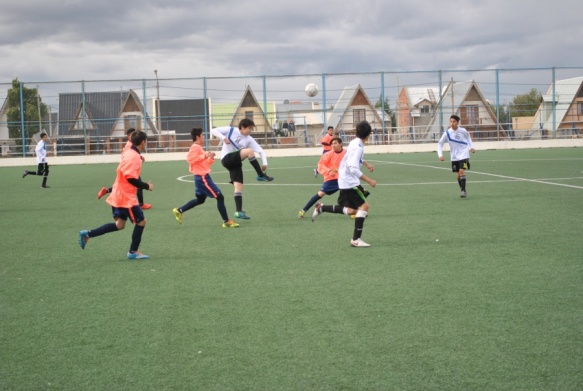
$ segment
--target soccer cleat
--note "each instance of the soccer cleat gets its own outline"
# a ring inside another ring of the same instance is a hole
[[[356,214],[352,214],[354,215],[350,215],[351,220],[352,219],[356,219]]]
[[[228,220],[228,221],[223,223],[222,226],[224,228],[237,228],[241,226],[239,224],[232,221],[233,220]]]
[[[141,209],[146,210],[148,210],[152,208],[152,205],[150,204],[143,203],[145,204],[140,205]]]
[[[41,184],[41,188],[45,189],[49,189],[50,187],[51,186],[44,185],[43,187]]]
[[[23,178],[25,178],[29,173],[29,171],[28,170],[24,170],[22,177]]]
[[[355,240],[351,240],[350,243],[352,247],[370,247],[370,244],[367,243],[363,241],[359,238]]]
[[[322,203],[318,202],[315,207],[314,211],[312,214],[312,222],[314,222],[317,217],[322,213]]]
[[[274,178],[269,176],[266,174],[262,175],[264,176],[257,176],[256,179],[258,181],[273,181],[274,179]]]
[[[108,193],[108,189],[106,187],[102,187],[104,188],[101,188],[99,192],[97,194],[97,199],[99,199],[103,197],[104,195]]]
[[[149,259],[149,256],[141,253],[139,252],[133,252],[135,253],[128,252],[127,257],[127,259],[131,260],[140,259]]]
[[[300,210],[298,213],[298,219],[303,219],[305,215],[305,211],[304,210]]]
[[[182,224],[182,213],[177,209],[179,208],[174,208],[172,211],[174,215],[175,218],[179,224]]]
[[[466,198],[467,196],[467,192],[465,191],[461,191],[460,196],[462,198]]]
[[[313,170],[314,174],[314,177],[317,178],[318,174],[318,173],[317,169],[315,169]]]
[[[84,249],[89,239],[88,232],[87,230],[81,230],[79,233],[79,244],[82,250],[83,249]]]
[[[235,212],[234,216],[235,218],[244,219],[250,219],[250,217],[246,215],[245,211],[238,211],[240,212]]]

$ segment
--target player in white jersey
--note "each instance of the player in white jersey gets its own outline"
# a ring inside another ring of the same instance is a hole
[[[346,149],[346,153],[341,162],[338,172],[338,185],[340,192],[337,205],[324,205],[318,202],[312,215],[312,222],[323,212],[344,214],[349,215],[356,214],[355,225],[352,238],[350,242],[351,246],[356,247],[370,247],[370,245],[361,239],[362,232],[365,219],[368,215],[369,205],[366,200],[368,193],[360,184],[360,180],[367,182],[371,187],[375,187],[377,182],[364,174],[360,169],[361,164],[368,168],[370,172],[374,172],[374,166],[364,161],[364,143],[368,138],[372,131],[370,124],[366,121],[362,121],[356,125],[356,138],[351,141]]]
[[[40,134],[41,140],[37,144],[36,149],[35,147],[36,158],[38,166],[36,171],[25,170],[22,177],[24,178],[28,175],[34,175],[43,176],[41,188],[49,188],[46,183],[48,178],[49,170],[49,166],[47,160],[46,141],[47,143],[48,137],[44,132]]]
[[[223,142],[221,154],[221,163],[229,171],[231,182],[234,186],[234,197],[236,209],[235,217],[242,219],[249,219],[242,207],[243,180],[242,161],[248,159],[250,163],[256,171],[258,181],[273,181],[273,177],[268,176],[265,172],[268,165],[266,155],[262,147],[249,135],[255,126],[254,122],[250,119],[245,118],[240,121],[238,128],[228,126],[211,129],[211,134],[219,139]],[[260,154],[263,165],[260,166],[255,156],[255,152]]]
[[[443,152],[443,146],[446,141],[450,144],[450,155],[452,168],[452,172],[456,173],[456,177],[461,191],[460,196],[463,198],[467,198],[465,170],[470,170],[469,152],[475,153],[474,146],[469,133],[466,129],[459,126],[460,117],[453,114],[450,118],[450,128],[443,134],[438,143],[438,148],[437,152],[440,161],[444,161]]]

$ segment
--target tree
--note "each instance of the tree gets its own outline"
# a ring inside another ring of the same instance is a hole
[[[512,102],[509,105],[509,111],[510,117],[526,117],[535,115],[539,107],[542,102],[542,95],[537,89],[533,88],[526,94],[518,95],[514,97]]]
[[[391,121],[391,130],[394,132],[396,128],[396,117],[394,112],[393,111],[390,107],[388,99],[385,96],[384,106],[384,110],[386,114],[390,117]],[[382,108],[383,104],[382,103],[382,95],[381,95],[375,105],[375,108]]]
[[[7,119],[10,138],[14,138],[18,146],[22,143],[23,135],[25,140],[29,139],[35,134],[42,130],[41,118],[48,118],[48,108],[42,101],[38,93],[38,89],[34,88],[30,89],[22,86],[22,94],[24,110],[24,136],[22,131],[20,89],[20,83],[17,78],[12,81],[12,88],[7,91]]]

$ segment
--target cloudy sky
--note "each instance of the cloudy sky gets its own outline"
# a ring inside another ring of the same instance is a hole
[[[583,31],[581,0],[560,0],[537,2],[526,0],[424,0],[410,1],[370,0],[351,1],[307,0],[282,1],[272,0],[217,0],[211,1],[153,0],[3,0],[0,9],[0,83],[9,83],[14,77],[27,82],[90,80],[149,79],[155,77],[153,70],[157,68],[160,78],[216,77],[251,75],[286,75],[358,72],[553,67],[582,67]]]

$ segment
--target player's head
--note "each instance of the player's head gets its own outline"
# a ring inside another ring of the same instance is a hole
[[[145,146],[145,142],[147,139],[147,135],[145,132],[141,131],[135,131],[130,135],[131,141],[133,146],[137,148],[141,146]]]
[[[191,133],[192,141],[196,141],[198,137],[201,137],[203,133],[203,129],[201,128],[193,128],[191,131]]]
[[[459,125],[460,117],[456,115],[451,115],[450,118],[450,124],[451,128],[455,130],[458,126]]]
[[[334,130],[334,127],[332,126],[328,126],[327,129],[327,133],[330,135],[332,135]]]
[[[127,129],[126,134],[128,138],[129,140],[131,135],[134,131],[135,133],[135,128],[132,127],[132,128]]]
[[[249,135],[255,126],[254,121],[248,118],[244,118],[239,122],[239,126],[238,127],[242,135]]]
[[[341,139],[338,137],[333,137],[331,140],[331,144],[332,148],[335,152],[339,152],[342,151],[343,144]]]
[[[42,140],[43,140],[47,138],[48,137],[47,133],[44,132],[40,134],[41,141]]]
[[[356,129],[356,137],[360,138],[361,140],[365,140],[368,138],[372,131],[372,129],[370,125],[367,121],[362,121],[357,124]]]

